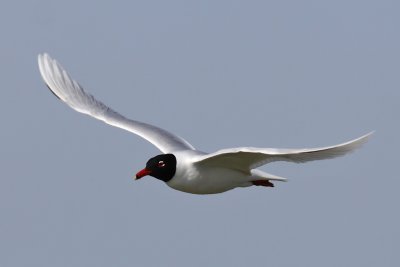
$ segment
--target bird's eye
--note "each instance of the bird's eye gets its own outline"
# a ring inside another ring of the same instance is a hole
[[[157,167],[164,167],[165,165],[164,161],[160,161],[157,163]]]

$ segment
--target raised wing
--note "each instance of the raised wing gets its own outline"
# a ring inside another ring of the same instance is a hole
[[[138,135],[150,142],[164,153],[167,153],[180,150],[192,150],[195,148],[185,140],[165,130],[149,124],[133,120],[128,119],[121,115],[93,97],[92,95],[88,93],[74,80],[68,74],[58,62],[45,53],[38,56],[38,62],[41,75],[44,81],[53,94],[72,108],[77,111],[93,117],[113,126],[118,127]]]
[[[208,154],[200,157],[196,164],[205,164],[209,166],[216,166],[229,168],[247,172],[253,169],[271,162],[278,161],[285,161],[297,163],[301,163],[309,161],[327,159],[342,156],[358,148],[366,142],[372,133],[372,132],[363,136],[348,142],[333,146],[319,148],[305,149],[285,149],[263,148],[259,148],[245,147],[220,150],[214,153]]]

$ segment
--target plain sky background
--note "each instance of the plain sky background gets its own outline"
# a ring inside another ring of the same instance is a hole
[[[395,0],[281,1],[51,1],[3,1],[0,11],[1,132],[0,205],[0,267],[135,266],[400,266],[400,183],[399,170],[400,2]],[[184,137],[200,150],[211,152],[223,148],[241,146],[276,147],[312,147],[336,144],[376,130],[370,142],[355,153],[339,159],[302,164],[276,163],[262,167],[266,171],[289,178],[289,183],[277,183],[274,189],[255,187],[235,190],[217,195],[197,196],[173,190],[151,177],[136,182],[132,178],[145,164],[147,159],[159,153],[155,147],[138,137],[75,112],[59,101],[47,90],[40,77],[37,65],[37,53],[49,52],[92,94],[124,115],[160,126]]]

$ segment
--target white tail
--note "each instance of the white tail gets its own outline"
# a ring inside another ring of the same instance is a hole
[[[271,180],[278,181],[287,182],[287,178],[285,178],[270,174],[262,171],[258,169],[254,169],[252,170],[251,171],[251,177],[255,179],[256,180]]]

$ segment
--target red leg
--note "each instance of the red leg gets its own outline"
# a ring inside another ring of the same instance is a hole
[[[270,187],[274,187],[274,184],[272,183],[268,180],[255,180],[257,181],[252,181],[253,185],[260,186]]]

